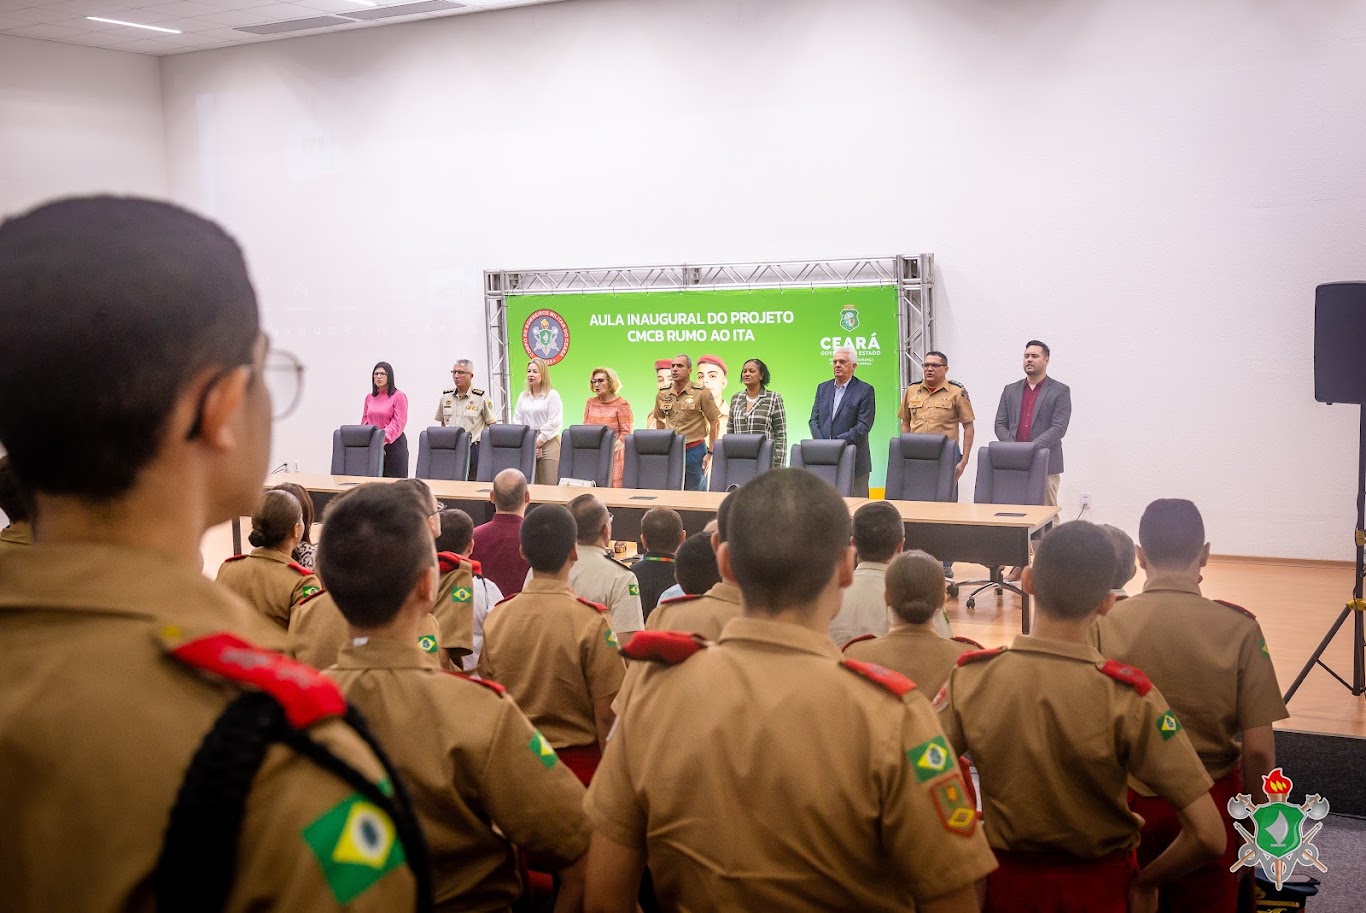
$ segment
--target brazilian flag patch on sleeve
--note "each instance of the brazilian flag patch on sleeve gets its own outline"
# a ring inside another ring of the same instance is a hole
[[[1182,726],[1175,714],[1171,710],[1167,710],[1163,715],[1158,718],[1157,725],[1158,730],[1164,741],[1169,740],[1182,730]]]
[[[438,651],[438,647],[437,638],[432,635],[428,634],[419,636],[418,641],[419,646],[425,653],[434,654]]]
[[[639,596],[639,587],[638,583],[629,583],[628,586],[628,594],[631,596]]]
[[[558,757],[554,749],[544,738],[539,731],[536,731],[528,746],[545,768],[549,769],[555,766]]]
[[[619,649],[619,641],[612,629],[610,627],[605,630],[605,641],[610,648],[614,649]]]
[[[329,886],[338,903],[345,904],[364,893],[390,871],[403,864],[406,859],[402,844],[397,838],[396,828],[387,813],[357,793],[326,811],[302,831],[304,839],[320,863]]]
[[[938,736],[907,751],[907,755],[912,765],[917,781],[922,783],[948,772],[953,766],[952,755],[943,736]]]

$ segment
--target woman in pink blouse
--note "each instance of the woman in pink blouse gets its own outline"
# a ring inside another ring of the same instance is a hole
[[[361,424],[383,428],[385,438],[383,476],[393,478],[408,478],[409,456],[405,431],[408,412],[408,402],[405,394],[396,388],[392,366],[386,362],[378,362],[372,372],[372,393],[365,398]]]
[[[605,367],[593,368],[590,377],[590,389],[595,395],[587,401],[584,412],[584,425],[602,425],[615,429],[615,439],[611,487],[621,488],[623,479],[625,439],[633,427],[633,414],[629,402],[617,394],[620,388],[620,380],[615,371]]]

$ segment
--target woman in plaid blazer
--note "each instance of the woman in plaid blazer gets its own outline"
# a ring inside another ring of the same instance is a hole
[[[779,394],[767,389],[771,377],[768,367],[760,359],[750,359],[744,363],[741,374],[744,390],[734,395],[730,401],[730,416],[727,433],[740,434],[758,433],[767,435],[773,442],[773,468],[782,468],[786,462],[787,440],[787,422],[783,400]]]

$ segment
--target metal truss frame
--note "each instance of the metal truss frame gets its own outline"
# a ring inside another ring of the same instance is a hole
[[[923,376],[921,365],[926,352],[934,348],[933,254],[926,253],[882,258],[856,258],[797,261],[761,261],[744,263],[565,269],[485,270],[484,289],[490,381],[503,393],[500,412],[503,422],[510,419],[511,402],[506,305],[508,296],[523,294],[565,294],[734,289],[817,288],[892,285],[897,287],[901,384],[904,389],[910,379]]]

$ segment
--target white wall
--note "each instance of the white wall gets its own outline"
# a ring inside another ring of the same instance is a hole
[[[19,212],[52,197],[98,192],[116,192],[165,197],[168,192],[165,139],[158,58],[0,34],[0,217]]]
[[[303,408],[279,427],[275,457],[326,470],[331,428],[357,419],[373,361],[388,359],[413,399],[410,440],[426,423],[453,356],[467,352],[483,364],[481,269],[935,252],[938,259],[939,343],[980,410],[987,439],[1000,387],[1019,376],[1022,342],[1036,335],[1054,346],[1053,373],[1075,390],[1062,501],[1071,517],[1084,490],[1093,494],[1096,518],[1134,528],[1143,504],[1157,496],[1190,496],[1203,506],[1216,552],[1346,559],[1351,554],[1357,410],[1312,403],[1312,290],[1319,281],[1366,277],[1363,73],[1366,6],[1342,3],[1082,0],[658,0],[582,0],[578,2],[176,56],[163,61],[171,184],[176,197],[217,214],[246,243],[271,332],[309,364]],[[782,391],[802,411],[806,391]]]

